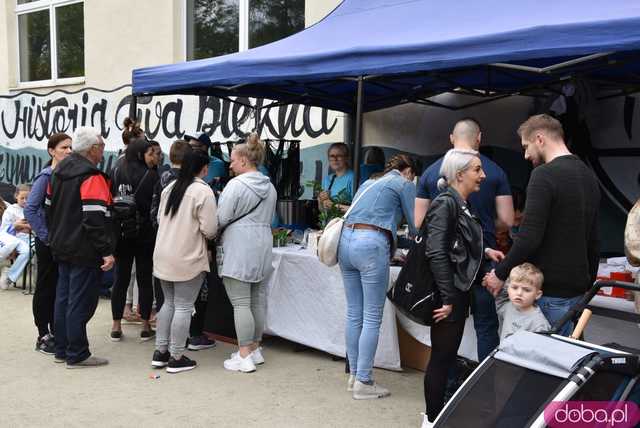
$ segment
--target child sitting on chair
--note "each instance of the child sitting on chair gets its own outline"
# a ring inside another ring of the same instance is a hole
[[[517,331],[522,330],[533,332],[545,331],[550,329],[550,325],[540,309],[535,303],[542,295],[542,287],[544,279],[543,273],[531,263],[524,263],[513,268],[510,273],[504,287],[496,298],[496,308],[500,324],[500,342]]]
[[[7,207],[2,216],[2,223],[0,227],[1,231],[14,235],[23,241],[28,244],[29,240],[30,226],[26,221],[24,215],[24,208],[31,189],[31,185],[21,184],[16,187],[16,191],[14,195],[16,202]],[[12,230],[17,221],[20,225],[20,230]]]

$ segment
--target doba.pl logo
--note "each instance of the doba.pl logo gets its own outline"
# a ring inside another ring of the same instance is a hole
[[[545,408],[544,415],[545,423],[552,428],[590,428],[594,427],[621,428],[634,428],[640,421],[640,410],[634,402],[628,401],[554,401]]]

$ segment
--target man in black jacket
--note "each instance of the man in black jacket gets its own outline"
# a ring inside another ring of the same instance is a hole
[[[107,364],[108,360],[91,356],[86,331],[86,325],[93,315],[97,306],[101,273],[110,270],[114,263],[114,240],[109,219],[110,215],[111,195],[108,177],[97,168],[98,163],[102,160],[105,144],[96,128],[80,127],[75,132],[72,144],[73,153],[59,164],[53,172],[47,196],[49,236],[52,252],[59,265],[59,275],[55,308],[55,339],[56,345],[55,362],[66,362],[67,368],[93,367]]]
[[[576,156],[571,153],[565,145],[563,129],[559,121],[545,114],[529,117],[518,130],[525,153],[525,158],[533,163],[534,167],[527,189],[527,200],[522,224],[511,249],[504,260],[490,273],[485,277],[485,283],[494,295],[498,293],[512,268],[528,260],[541,269],[544,275],[543,297],[539,301],[539,306],[552,325],[562,317],[580,298],[594,280],[597,272],[599,255],[597,213],[600,201],[600,190],[595,174]],[[567,336],[571,330],[571,323],[567,323],[559,332]]]

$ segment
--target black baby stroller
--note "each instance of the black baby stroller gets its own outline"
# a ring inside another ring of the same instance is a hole
[[[631,427],[637,424],[629,419],[639,417],[635,412],[637,408],[632,404],[624,405],[630,401],[638,403],[640,368],[640,351],[618,345],[601,346],[555,334],[563,325],[585,309],[593,297],[601,287],[615,286],[630,290],[640,291],[640,287],[634,284],[610,281],[596,281],[592,288],[576,306],[547,333],[533,333],[521,331],[504,340],[499,347],[483,361],[452,397],[435,421],[435,428],[497,427],[512,428],[527,427],[564,426],[552,422],[549,417],[566,422],[569,409],[566,402],[573,408],[580,402],[590,401],[609,402],[598,406],[607,408],[596,414],[589,410],[594,403],[587,403],[570,415],[574,418],[584,416],[594,424],[565,426]],[[614,419],[607,419],[608,423],[598,424],[606,415],[615,415]],[[623,417],[627,417],[627,423],[614,424]]]

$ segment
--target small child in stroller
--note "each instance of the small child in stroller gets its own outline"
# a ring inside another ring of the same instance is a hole
[[[496,309],[500,325],[499,333],[501,344],[504,339],[521,330],[532,332],[546,331],[552,328],[540,309],[535,303],[542,295],[542,287],[544,279],[543,273],[537,267],[530,263],[524,263],[515,267],[511,271],[503,289],[496,297]]]

